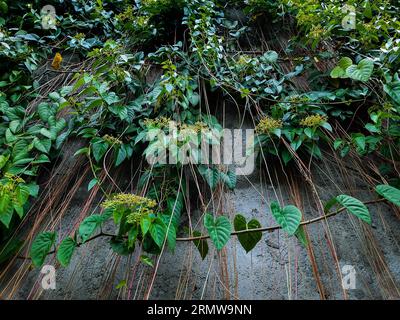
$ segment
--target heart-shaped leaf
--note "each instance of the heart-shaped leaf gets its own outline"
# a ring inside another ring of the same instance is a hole
[[[369,224],[371,224],[371,218],[367,207],[359,200],[350,196],[346,195],[340,195],[336,197],[336,201],[339,203],[348,210],[348,211]]]
[[[201,256],[202,260],[204,260],[208,253],[209,249],[207,241],[204,239],[200,239],[202,240],[193,240],[193,241]],[[198,231],[193,231],[193,236],[195,237],[199,237],[203,235]]]
[[[250,232],[246,233],[238,234],[238,239],[240,243],[247,253],[252,250],[261,239],[262,238],[262,234],[261,230],[256,232]],[[254,229],[261,228],[261,224],[255,219],[250,220],[247,224],[245,217],[239,214],[235,216],[234,225],[235,231],[249,230]]]
[[[302,216],[301,211],[296,207],[292,205],[285,206],[282,210],[276,201],[271,203],[271,211],[276,221],[282,228],[284,230],[290,235],[294,235],[300,224]]]
[[[76,244],[75,240],[70,237],[66,237],[61,243],[58,249],[57,254],[57,258],[61,265],[64,267],[68,266],[72,257],[72,256],[77,244]]]
[[[217,217],[214,221],[213,215],[206,214],[204,218],[204,225],[209,233],[210,237],[217,249],[217,250],[221,250],[230,238],[231,229],[232,229],[230,222],[226,217],[222,216]]]
[[[167,229],[167,228],[163,222],[159,219],[155,219],[157,220],[154,220],[150,227],[149,232],[150,230],[150,234],[156,244],[161,248],[163,244],[166,237]]]
[[[343,57],[339,60],[338,65],[338,66],[344,70],[345,72],[347,68],[353,64],[352,60],[350,59],[352,58],[347,57]]]
[[[232,190],[236,187],[237,178],[235,172],[230,170],[226,173],[222,172],[220,172],[220,177],[221,179],[231,191]]]
[[[393,203],[398,206],[400,206],[400,190],[389,185],[377,185],[375,189],[377,193],[389,201]]]
[[[204,165],[200,165],[197,167],[200,174],[201,174],[208,184],[210,186],[211,190],[214,190],[218,183],[220,179],[220,174],[218,170],[216,168],[212,167],[208,167]]]
[[[370,59],[366,58],[361,60],[358,65],[353,65],[349,66],[346,70],[346,74],[351,78],[355,80],[358,80],[363,82],[367,82],[370,78],[373,72],[374,66],[373,61]]]
[[[348,78],[348,76],[346,73],[346,69],[349,67],[353,64],[351,59],[347,57],[342,57],[339,61],[337,66],[331,71],[330,76],[333,78]]]
[[[274,63],[278,60],[278,56],[277,52],[271,50],[266,52],[265,52],[263,56],[262,55],[263,60],[264,60],[269,63]]]
[[[30,252],[30,256],[34,265],[37,267],[41,266],[55,241],[56,234],[53,232],[45,232],[38,234],[38,235],[33,242],[31,248]]]
[[[308,246],[308,242],[304,228],[303,224],[302,226],[301,224],[296,231],[295,234],[296,237],[304,247],[306,247]]]
[[[78,232],[82,239],[82,242],[86,242],[96,229],[101,226],[101,224],[107,220],[109,218],[105,215],[94,214],[84,219],[86,220],[84,220],[80,225],[78,231]]]
[[[396,104],[400,105],[400,79],[398,73],[396,73],[393,78],[393,81],[387,83],[383,86],[384,90],[393,100]]]

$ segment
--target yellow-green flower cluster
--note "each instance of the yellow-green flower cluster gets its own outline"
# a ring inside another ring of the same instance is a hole
[[[209,128],[207,124],[203,122],[199,121],[198,121],[195,123],[190,125],[186,124],[182,124],[180,127],[181,130],[191,130],[197,133],[199,133],[204,130],[208,130]]]
[[[172,119],[163,116],[154,119],[150,119],[148,118],[144,120],[144,125],[147,127],[151,127],[164,128],[168,127],[171,120]]]
[[[157,204],[154,200],[144,197],[133,194],[120,193],[113,196],[107,200],[102,203],[102,207],[109,209],[122,210],[126,210],[130,211],[127,217],[127,222],[133,224],[137,223],[144,217],[154,212],[154,209]]]
[[[122,144],[122,141],[117,138],[107,134],[103,136],[103,140],[104,140],[108,143],[112,145],[118,145]]]
[[[290,102],[295,103],[307,103],[310,99],[308,97],[304,96],[296,95],[294,95],[289,98],[289,100]]]
[[[117,15],[116,18],[120,21],[125,21],[131,19],[135,16],[134,9],[132,6],[128,6],[125,10],[125,11]]]
[[[327,121],[327,118],[328,117],[317,114],[312,115],[308,116],[300,121],[300,125],[302,126],[309,127],[317,127],[323,124]]]
[[[9,181],[17,184],[19,183],[23,183],[26,181],[20,177],[19,176],[8,173],[5,173],[4,177],[8,179]]]
[[[316,26],[312,26],[308,36],[309,37],[312,39],[318,39],[316,40],[323,38],[323,36],[328,32],[320,25],[314,25]]]
[[[135,17],[135,22],[137,26],[142,27],[142,28],[147,26],[149,21],[149,17],[142,15],[138,16]]]
[[[276,129],[282,128],[283,124],[282,120],[273,119],[272,117],[267,116],[263,118],[262,118],[256,127],[256,132],[259,134],[267,134]]]
[[[387,112],[388,112],[392,111],[394,107],[392,103],[388,102],[385,102],[383,105],[383,110]]]
[[[6,182],[0,184],[0,194],[7,193],[14,200],[12,201],[17,201],[16,198],[16,194],[15,192],[18,185],[25,182],[23,179],[18,176],[9,173],[5,173],[4,178],[8,179],[7,180]]]
[[[85,39],[85,34],[81,33],[77,33],[73,38],[79,41]]]

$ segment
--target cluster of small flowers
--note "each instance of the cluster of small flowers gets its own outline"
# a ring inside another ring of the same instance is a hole
[[[169,118],[163,116],[154,119],[150,119],[148,118],[144,120],[144,124],[147,128],[148,127],[164,128],[168,127],[170,123],[172,120]]]
[[[317,127],[323,124],[327,121],[327,117],[318,114],[314,114],[314,115],[307,116],[307,117],[301,120],[299,124],[302,126],[309,127]]]
[[[103,136],[103,139],[108,143],[112,145],[121,145],[122,143],[122,141],[115,137],[111,136],[107,134]]]
[[[107,200],[102,203],[102,207],[107,209],[122,210],[128,210],[130,211],[127,217],[127,222],[133,224],[138,223],[141,219],[143,217],[147,216],[152,213],[154,208],[157,204],[154,200],[144,197],[133,194],[120,193],[113,196]]]
[[[283,125],[283,124],[282,120],[273,119],[272,117],[267,116],[263,118],[262,118],[256,127],[256,132],[259,134],[265,134],[269,133],[274,130],[277,129],[281,128]]]
[[[8,173],[5,173],[4,177],[8,179],[10,181],[16,183],[23,183],[26,181],[20,177],[19,176]]]

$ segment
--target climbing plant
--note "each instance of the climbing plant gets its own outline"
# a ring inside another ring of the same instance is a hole
[[[306,225],[331,217],[346,210],[369,225],[373,219],[366,204],[348,195],[339,195],[326,203],[324,215],[307,221],[299,207],[272,201],[269,206],[276,225],[263,227],[259,221],[237,214],[233,217],[217,213],[202,204],[201,226],[194,229],[180,221],[190,200],[188,181],[181,177],[186,171],[208,191],[236,190],[237,178],[234,169],[207,163],[197,149],[205,141],[217,145],[225,124],[209,110],[214,101],[228,101],[254,120],[254,148],[260,159],[268,155],[286,167],[305,159],[311,161],[323,159],[323,152],[331,149],[341,157],[353,155],[383,159],[390,184],[378,185],[376,191],[384,200],[399,206],[398,174],[396,164],[399,158],[399,110],[400,102],[398,5],[389,0],[334,0],[324,5],[317,1],[279,0],[224,1],[220,0],[64,1],[0,1],[0,65],[3,71],[0,76],[0,236],[0,263],[11,257],[21,244],[13,232],[26,217],[35,198],[40,195],[39,176],[56,163],[68,139],[79,139],[83,144],[75,153],[75,157],[83,156],[91,168],[87,190],[99,190],[104,198],[100,210],[88,216],[66,237],[49,230],[38,234],[30,247],[30,257],[35,266],[42,266],[48,254],[54,253],[62,266],[68,266],[77,248],[100,237],[107,237],[111,248],[116,254],[129,255],[140,247],[142,263],[152,266],[151,255],[158,255],[166,248],[174,252],[179,241],[192,241],[204,260],[213,247],[220,252],[234,235],[247,253],[251,252],[267,231],[281,230],[307,247]],[[159,150],[167,150],[165,157],[175,159],[173,163],[146,163],[134,190],[116,193],[107,190],[101,173],[159,155]],[[272,22],[284,31],[297,30],[284,50],[272,38],[257,44],[261,18]],[[53,5],[55,10],[55,25],[47,30],[42,27],[44,5]],[[49,74],[55,77],[66,76],[54,88],[43,77]],[[228,7],[244,13],[245,17],[239,22],[231,17]],[[77,57],[79,63],[67,63],[71,56]],[[252,40],[262,50],[253,50]],[[113,228],[113,233],[104,232],[107,226]],[[307,86],[298,85],[306,78]]]

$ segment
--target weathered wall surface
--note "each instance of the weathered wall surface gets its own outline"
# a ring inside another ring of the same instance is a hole
[[[219,255],[210,244],[209,256],[203,262],[194,244],[187,242],[178,242],[175,253],[165,251],[160,258],[156,276],[150,298],[157,299],[217,299],[221,298],[242,299],[320,299],[308,251],[293,237],[288,237],[282,232],[277,231],[272,233],[266,233],[254,250],[247,254],[235,238],[229,242],[223,255]],[[399,298],[398,286],[400,282],[400,252],[399,248],[400,234],[400,221],[391,207],[385,204],[369,205],[374,227],[365,227],[362,222],[346,213],[342,213],[324,222],[318,222],[307,227],[319,276],[327,299],[344,299],[338,270],[345,265],[354,266],[356,273],[356,289],[346,291],[349,299],[378,299]],[[143,298],[152,280],[151,268],[138,263],[139,251],[129,258],[117,256],[110,250],[106,239],[99,239],[77,249],[69,268],[57,268],[57,289],[42,292],[41,299],[92,299]],[[265,171],[258,168],[252,175],[239,177],[236,190],[225,195],[224,212],[232,217],[239,212],[248,218],[257,218],[263,226],[275,225],[268,203],[278,197],[282,203],[292,204],[297,191],[300,198],[305,220],[319,216],[308,185],[304,182],[299,184],[296,190],[289,188],[285,182],[270,184]],[[316,189],[320,197],[325,200],[342,193],[353,195],[364,201],[373,199],[374,195],[368,191],[368,187],[357,174],[333,164],[316,162],[312,170]],[[88,195],[85,182],[65,215],[61,228],[63,234],[63,226],[68,230],[68,223],[80,214],[82,204]],[[17,297],[23,299],[31,297],[38,287],[41,276],[38,269],[33,269],[18,292]],[[227,112],[225,125],[229,128],[237,128],[241,122],[231,113]],[[129,275],[134,274],[134,281],[120,290],[115,289],[118,283]],[[195,212],[192,217],[192,223],[198,219],[199,214]],[[332,252],[336,252],[339,268],[335,263]],[[54,264],[54,257],[49,257],[47,264]],[[251,123],[245,122],[243,127],[251,127]],[[270,174],[274,175],[272,163]]]

